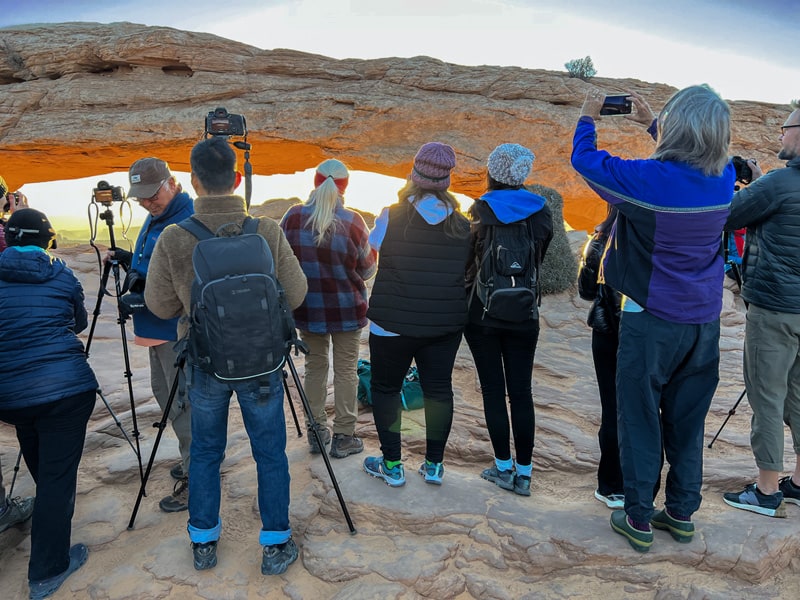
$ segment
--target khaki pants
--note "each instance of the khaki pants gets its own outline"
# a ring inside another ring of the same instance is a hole
[[[325,426],[327,422],[325,407],[328,381],[330,346],[332,341],[334,398],[333,432],[346,435],[353,435],[358,414],[357,399],[357,363],[361,334],[360,330],[324,334],[318,334],[300,330],[300,337],[310,350],[305,359],[304,387],[312,414],[319,425]]]
[[[175,365],[176,354],[173,348],[174,342],[167,342],[156,346],[149,347],[149,356],[152,391],[163,413],[166,406],[177,369]],[[185,395],[180,391],[186,387],[180,384],[170,410],[169,418],[178,441],[179,448],[184,474],[189,472],[191,438],[191,425],[190,406]]]

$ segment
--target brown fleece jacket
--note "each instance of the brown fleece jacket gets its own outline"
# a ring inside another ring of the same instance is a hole
[[[145,292],[145,301],[148,308],[157,316],[164,319],[188,315],[191,308],[190,296],[193,278],[192,253],[198,240],[189,232],[177,225],[170,225],[161,234],[156,244],[148,269]],[[285,290],[287,301],[291,309],[295,309],[302,303],[307,291],[307,280],[293,251],[277,222],[268,218],[260,218],[258,231],[266,240],[273,255],[277,278]],[[213,232],[223,225],[230,223],[241,225],[247,215],[245,199],[235,195],[198,197],[194,202],[195,217]],[[178,326],[178,337],[182,338],[188,332],[188,320],[182,317]]]

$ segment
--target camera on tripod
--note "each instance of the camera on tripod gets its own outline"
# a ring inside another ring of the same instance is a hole
[[[125,192],[121,186],[111,186],[107,181],[101,180],[93,190],[92,195],[92,202],[100,204],[109,207],[115,202],[125,202]]]
[[[205,134],[216,136],[230,136],[247,137],[246,121],[243,115],[229,113],[224,107],[218,107],[213,111],[209,112],[205,121]]]

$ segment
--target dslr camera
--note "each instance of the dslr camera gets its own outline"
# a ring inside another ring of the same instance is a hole
[[[247,132],[245,119],[243,115],[229,113],[224,107],[218,107],[213,111],[209,112],[205,121],[205,131],[206,135],[221,136],[231,136],[246,137]]]
[[[92,195],[92,202],[98,203],[107,206],[111,206],[115,202],[123,202],[125,199],[125,194],[121,186],[111,186],[107,181],[101,180],[93,190]]]
[[[3,209],[3,212],[7,212],[10,211],[11,205],[11,201],[14,200],[15,206],[18,205],[21,199],[20,195],[16,192],[7,193],[4,198],[5,202]]]
[[[736,174],[736,180],[741,183],[748,184],[752,182],[752,169],[747,163],[747,159],[745,159],[740,156],[733,156],[731,160],[734,166]],[[756,162],[754,158],[749,160]]]

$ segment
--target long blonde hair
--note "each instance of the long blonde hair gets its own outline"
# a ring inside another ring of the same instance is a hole
[[[315,177],[315,182],[321,180],[311,192],[305,204],[313,208],[312,213],[304,225],[314,231],[314,240],[317,246],[320,246],[336,222],[335,211],[339,198],[343,198],[343,188],[346,187],[349,174],[347,167],[337,159],[328,159],[317,166]]]

